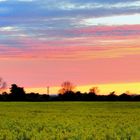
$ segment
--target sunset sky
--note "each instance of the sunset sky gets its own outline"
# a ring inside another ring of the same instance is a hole
[[[27,92],[31,91],[45,93],[47,86],[50,86],[51,93],[56,93],[63,81],[68,80],[78,86],[77,89],[83,91],[88,91],[89,88],[93,86],[99,86],[102,95],[103,94],[115,90],[119,93],[129,90],[133,93],[140,93],[140,0],[0,0],[0,75],[7,83],[9,88],[12,83],[14,83],[25,88]]]

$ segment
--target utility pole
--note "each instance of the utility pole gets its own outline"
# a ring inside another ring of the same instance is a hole
[[[50,88],[51,87],[47,86],[47,92],[48,96],[49,94],[50,90],[49,92]]]

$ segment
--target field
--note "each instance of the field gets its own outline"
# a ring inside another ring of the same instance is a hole
[[[46,102],[40,103],[42,102],[0,102],[0,140],[140,140],[140,102]]]

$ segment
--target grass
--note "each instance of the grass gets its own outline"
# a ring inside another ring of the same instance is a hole
[[[0,140],[140,140],[140,102],[0,102]]]

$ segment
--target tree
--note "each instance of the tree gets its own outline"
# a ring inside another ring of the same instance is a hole
[[[0,76],[0,92],[4,92],[2,91],[5,90],[7,86],[7,84]]]
[[[71,82],[68,81],[66,81],[61,84],[61,89],[59,91],[60,94],[68,93],[69,92],[73,92],[75,88],[75,84],[74,86]]]
[[[120,95],[119,96],[120,101],[127,101],[131,100],[131,96],[125,93],[124,93]]]
[[[10,93],[11,97],[15,100],[25,100],[25,93],[24,88],[20,87],[19,88],[16,84],[12,84],[10,89]]]
[[[95,94],[95,95],[99,93],[99,88],[97,87],[92,87],[89,91],[90,94]]]
[[[91,87],[93,88],[89,89],[89,94],[86,95],[86,100],[90,100],[88,101],[95,100],[93,101],[97,100],[97,96],[98,98],[97,94],[99,91],[98,87]]]
[[[110,101],[114,101],[118,100],[118,96],[116,95],[116,91],[111,92],[108,96],[107,94],[107,99]]]

